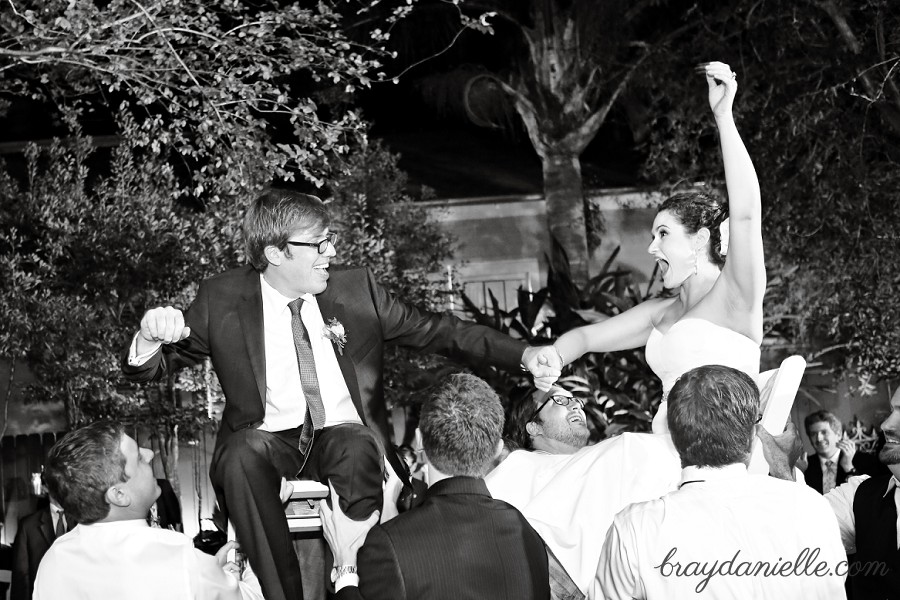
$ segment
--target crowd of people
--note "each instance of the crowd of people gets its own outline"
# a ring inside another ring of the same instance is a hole
[[[567,333],[551,345],[534,347],[487,327],[409,305],[385,290],[368,269],[332,265],[338,243],[325,203],[310,195],[270,189],[249,205],[242,227],[249,264],[200,282],[195,300],[185,312],[170,306],[148,309],[122,357],[122,373],[132,382],[158,381],[177,369],[211,359],[226,399],[210,470],[219,509],[232,525],[247,563],[228,562],[229,542],[215,557],[200,552],[183,533],[150,525],[148,517],[161,491],[150,465],[153,453],[140,447],[120,424],[99,422],[71,432],[53,447],[46,464],[49,497],[78,526],[60,533],[41,559],[34,583],[34,598],[259,598],[289,600],[324,597],[380,599],[681,598],[845,598],[900,597],[896,484],[900,469],[900,392],[894,397],[880,456],[884,472],[865,478],[862,456],[825,415],[811,415],[805,426],[818,456],[806,460],[806,483],[793,481],[798,457],[795,431],[774,437],[759,425],[766,406],[757,387],[765,284],[759,183],[731,113],[738,78],[727,64],[701,64],[721,147],[729,203],[701,193],[678,194],[663,203],[653,223],[650,248],[671,296],[649,300],[620,315]],[[438,384],[422,407],[419,425],[425,489],[392,445],[383,390],[384,347],[399,345],[531,374],[536,387],[506,415],[496,391],[475,376],[459,373]],[[650,434],[625,433],[591,446],[582,400],[556,382],[565,366],[585,353],[643,347],[665,393]],[[327,485],[331,494],[320,503],[323,534],[329,550],[325,562],[295,551],[285,514],[284,478],[312,479]],[[385,509],[385,470],[404,487],[404,512]],[[769,473],[751,474],[747,468],[756,439],[763,442]]]

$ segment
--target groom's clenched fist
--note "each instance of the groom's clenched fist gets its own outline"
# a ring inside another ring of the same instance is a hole
[[[190,327],[186,326],[182,311],[171,306],[154,308],[146,312],[141,321],[141,326],[137,340],[137,354],[142,354],[153,351],[161,344],[168,344],[178,342],[190,336]]]

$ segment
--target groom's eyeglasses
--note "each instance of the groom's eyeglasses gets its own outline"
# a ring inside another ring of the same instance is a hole
[[[585,403],[582,399],[559,394],[551,396],[541,403],[528,420],[528,422],[532,422],[546,405],[552,400],[556,404],[564,407],[568,407],[570,403],[576,403],[580,408],[584,408]]]
[[[329,244],[334,245],[336,242],[338,237],[336,232],[330,232],[326,234],[325,239],[318,242],[303,242],[287,240],[288,245],[301,247],[304,246],[317,248],[318,254],[324,254],[327,250]]]

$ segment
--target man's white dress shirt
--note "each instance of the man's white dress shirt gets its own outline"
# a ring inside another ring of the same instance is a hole
[[[744,598],[777,600],[792,598],[831,600],[845,598],[844,579],[846,560],[834,515],[823,497],[807,486],[759,475],[750,475],[742,463],[718,469],[689,467],[683,470],[681,488],[658,499],[634,504],[617,514],[608,532],[601,555],[598,577],[605,598],[668,599],[676,598],[731,599]]]
[[[855,494],[860,484],[870,477],[867,475],[850,477],[846,482],[825,495],[826,500],[830,503],[838,522],[842,541],[848,555],[856,552],[855,527],[855,517],[853,509]],[[898,515],[900,515],[900,490],[896,477],[891,476],[883,495],[893,494],[894,500]],[[897,520],[897,531],[898,547],[900,547],[900,518]]]
[[[260,429],[277,431],[298,427],[303,423],[306,412],[306,403],[303,393],[291,323],[292,316],[288,304],[295,299],[284,296],[265,281],[264,277],[260,275],[263,305],[264,339],[266,358],[266,409],[264,422]],[[315,362],[320,393],[326,412],[325,427],[349,422],[358,423],[362,422],[353,404],[336,356],[333,343],[323,335],[325,323],[315,298],[312,294],[303,294],[300,315],[308,334]]]
[[[245,572],[244,581],[239,581],[220,567],[215,558],[194,548],[192,540],[182,533],[149,527],[144,519],[76,526],[73,530],[55,541],[43,558],[37,574],[34,591],[35,600],[65,600],[112,599],[145,600],[262,600],[261,590],[252,572]]]

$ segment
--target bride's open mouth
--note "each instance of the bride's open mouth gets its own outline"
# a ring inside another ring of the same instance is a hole
[[[665,260],[657,257],[656,261],[659,266],[660,272],[664,276],[669,269],[669,263]]]

